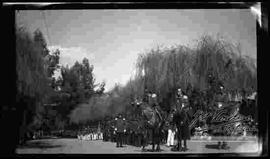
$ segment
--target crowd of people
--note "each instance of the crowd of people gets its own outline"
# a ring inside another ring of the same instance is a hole
[[[163,135],[161,137],[161,142],[166,145],[172,147],[172,150],[183,151],[187,151],[187,140],[189,140],[191,135],[191,129],[189,129],[190,120],[183,119],[183,116],[189,116],[187,113],[190,108],[188,105],[189,100],[187,95],[183,93],[181,89],[178,89],[176,97],[177,101],[176,106],[172,108],[172,112],[180,111],[182,113],[179,118],[179,122],[177,121],[171,121],[168,128],[163,131]],[[120,128],[118,127],[124,124],[112,125],[106,129],[104,129],[104,136],[103,140],[108,141],[115,142],[117,147],[122,147],[123,144],[131,145],[140,147],[144,144],[143,137],[145,132],[141,129],[129,129],[128,127],[124,128]],[[211,139],[211,135],[209,135],[207,130],[209,125],[205,121],[200,121],[196,125],[193,130],[193,136],[201,138]],[[225,140],[222,140],[218,142],[219,149],[225,149],[229,148]],[[222,98],[217,98],[216,105],[216,109],[223,109],[224,105],[221,99]],[[121,122],[126,119],[125,118],[119,116],[114,119]],[[147,134],[149,139],[151,139],[151,133]],[[221,85],[220,89],[221,91],[225,88]],[[189,117],[187,117],[187,119],[192,119]],[[148,102],[146,99],[144,102]],[[169,114],[173,116],[173,113]],[[224,135],[224,132],[221,133]],[[147,96],[149,96],[149,92],[148,94]],[[157,109],[157,113],[159,112]],[[179,126],[175,126],[178,124]],[[150,141],[152,140],[147,140]]]
[[[90,129],[86,129],[79,132],[77,136],[78,140],[102,140],[105,142],[112,142],[116,143],[116,147],[122,147],[125,145],[130,145],[140,147],[146,144],[150,144],[152,139],[151,132],[145,131],[145,127],[140,127],[139,122],[137,123],[137,127],[131,127],[126,123],[131,123],[131,118],[126,119],[126,117],[120,114],[107,121],[105,125],[103,124],[102,128]],[[172,107],[170,112],[166,118],[167,122],[169,123],[166,128],[163,128],[162,135],[160,136],[161,140],[161,144],[164,144],[176,151],[187,151],[187,140],[190,140],[191,132],[190,126],[191,118],[188,112],[190,110],[189,103],[189,97],[179,88],[176,94],[176,104]],[[211,135],[209,135],[207,130],[209,125],[204,121],[199,120],[193,130],[192,128],[192,133],[195,137],[211,139]],[[142,100],[142,102],[149,102],[149,98],[155,98],[156,94],[145,93],[147,97]],[[228,148],[226,141],[223,140],[218,142],[218,147],[224,149]],[[161,117],[160,112],[162,111],[156,105],[151,108]],[[139,111],[135,111],[133,115],[135,119],[139,119],[142,115]],[[216,109],[220,109],[224,107],[221,101],[217,101]],[[146,135],[148,140],[144,141]],[[170,121],[168,116],[172,116]],[[133,104],[138,102],[136,99]],[[221,91],[224,87],[220,87]],[[134,108],[140,108],[135,106],[134,106]]]
[[[145,131],[146,128],[142,127],[141,128],[138,122],[138,128],[132,128],[128,126],[127,126],[125,117],[124,117],[120,114],[113,119],[115,124],[109,124],[109,126],[105,127],[104,132],[104,136],[103,141],[109,141],[114,142],[116,143],[116,147],[123,147],[123,145],[131,145],[135,146],[140,147],[146,144],[153,143],[151,134],[152,135],[151,131]],[[171,123],[170,122],[170,127],[167,132],[164,128],[160,137],[161,139],[161,144],[167,144],[167,146],[178,146],[175,142],[175,138],[177,138],[177,140],[184,140],[183,146],[181,144],[179,149],[183,149],[182,148],[186,150],[186,140],[189,139],[189,133],[187,129],[188,123],[185,123],[183,127],[182,126],[180,131],[179,127],[177,132],[177,127]],[[153,107],[153,110],[160,114],[160,109],[157,107]],[[150,94],[146,95],[151,98],[156,98],[155,94],[149,95]],[[144,102],[150,102],[146,99],[144,99]],[[137,119],[140,115],[136,114],[135,113]],[[188,97],[184,96],[184,100]],[[145,140],[145,135],[147,138],[147,140]],[[147,142],[149,143],[144,143]]]

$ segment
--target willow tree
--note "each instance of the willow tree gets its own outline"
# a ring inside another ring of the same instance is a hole
[[[135,81],[140,81],[139,85],[135,84],[137,86],[143,85],[143,87],[157,93],[159,97],[159,102],[163,102],[165,100],[173,100],[173,95],[177,88],[180,87],[185,91],[189,89],[196,89],[202,92],[209,89],[208,77],[211,73],[216,79],[218,81],[224,85],[227,91],[256,88],[257,87],[256,68],[256,60],[246,57],[240,56],[240,49],[235,45],[219,37],[215,38],[207,35],[201,37],[198,41],[196,48],[189,48],[185,46],[179,45],[168,48],[161,49],[160,47],[153,49],[147,53],[140,54],[137,61],[137,73]]]
[[[211,73],[223,83],[227,91],[232,92],[235,90],[250,89],[252,88],[257,89],[257,74],[256,61],[248,56],[241,56],[241,50],[237,46],[230,43],[221,38],[215,38],[208,36],[203,36],[198,43],[196,61],[196,65],[194,65],[194,69],[199,79],[207,77],[208,74]],[[202,80],[205,81],[205,79]],[[201,87],[201,85],[198,86]]]
[[[128,82],[125,86],[117,86],[108,94],[106,111],[107,109],[110,115],[122,112],[132,113],[131,102],[135,97],[143,97],[144,90],[146,87],[149,91],[154,92],[158,95],[158,101],[164,110],[169,110],[175,101],[175,93],[177,88],[181,87],[190,97],[192,102],[201,108],[202,103],[205,103],[207,97],[205,92],[211,92],[213,95],[210,100],[214,100],[214,95],[218,91],[213,91],[220,83],[225,86],[225,89],[229,92],[236,90],[257,88],[257,81],[256,60],[246,57],[240,56],[240,50],[234,45],[219,37],[215,38],[210,36],[204,36],[199,39],[196,48],[191,48],[180,45],[164,48],[158,47],[144,53],[139,54],[136,65],[136,76]],[[209,81],[209,73],[214,77],[215,84],[211,84]]]

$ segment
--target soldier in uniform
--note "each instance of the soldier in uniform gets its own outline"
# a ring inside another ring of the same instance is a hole
[[[162,112],[160,107],[157,102],[157,96],[154,92],[154,94],[152,94],[151,98],[152,96],[150,104],[154,109],[158,115],[161,120],[162,118],[162,117],[160,113]]]
[[[127,142],[128,138],[128,134],[129,136],[127,129],[128,131],[128,128],[126,123],[126,119],[123,115],[122,118],[124,122],[123,123],[124,131],[123,136],[123,140],[122,140],[124,145],[127,145],[128,144],[128,140]]]
[[[116,124],[115,131],[116,129],[116,147],[123,147],[123,140],[124,134],[126,130],[125,128],[124,121],[125,121],[121,114],[119,114],[118,117],[115,118]]]
[[[182,101],[181,106],[179,102],[178,101],[177,108],[177,114],[176,112],[174,119],[173,117],[173,121],[177,126],[177,131],[176,135],[178,142],[176,147],[171,150],[175,150],[175,148],[179,151],[186,151],[187,149],[187,144],[186,140],[189,140],[190,138],[189,121],[188,115],[186,111],[185,101],[187,97],[188,96],[183,96],[183,103]],[[182,144],[182,140],[184,141],[183,146]]]
[[[220,94],[219,94],[215,97],[217,97],[216,101],[217,99],[217,106],[216,110],[220,110],[224,108],[224,104],[222,103],[226,102],[226,97],[224,93],[224,88],[221,84],[220,89]],[[218,142],[218,148],[221,149],[229,149],[229,146],[228,146],[226,141],[223,138],[221,142],[221,140],[219,141]],[[220,132],[221,135],[224,136],[226,135],[224,129],[225,128],[224,126],[220,129],[224,131]]]

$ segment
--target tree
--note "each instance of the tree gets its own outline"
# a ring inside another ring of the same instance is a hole
[[[190,97],[194,88],[198,94],[204,94],[206,97],[198,99],[198,103],[204,103],[203,105],[211,104],[214,100],[216,94],[220,93],[220,86],[223,86],[225,90],[231,92],[235,89],[240,89],[238,90],[254,87],[255,89],[257,85],[256,70],[256,61],[250,58],[241,56],[238,55],[239,49],[234,45],[226,41],[219,37],[215,38],[207,35],[202,37],[198,40],[198,44],[196,48],[189,48],[185,46],[177,45],[170,48],[166,48],[162,49],[159,47],[143,54],[139,55],[136,66],[137,74],[135,78],[132,82],[135,88],[140,88],[134,92],[140,97],[144,88],[149,88],[149,90],[157,93],[162,107],[166,107],[167,104],[172,105],[174,102],[166,102],[166,100],[174,101],[172,100],[169,94],[174,93],[176,88],[182,87],[182,90],[187,90],[187,93]],[[204,104],[207,98],[208,104]],[[191,97],[196,99],[194,95]]]
[[[94,84],[95,80],[93,76],[93,70],[94,68],[92,64],[90,67],[89,62],[90,61],[86,58],[84,58],[82,62],[82,83],[84,87],[84,95],[86,99],[88,99],[93,95],[94,91]]]
[[[61,68],[61,79],[57,81],[61,91],[58,92],[59,95],[58,100],[60,104],[58,108],[57,108],[59,115],[61,115],[63,120],[65,120],[67,125],[72,124],[72,123],[67,122],[70,121],[70,117],[77,118],[78,115],[76,113],[80,113],[81,111],[80,105],[83,104],[91,103],[91,99],[95,97],[95,95],[100,95],[101,97],[104,91],[105,81],[100,84],[95,84],[95,81],[93,73],[93,69],[94,69],[93,65],[90,65],[88,59],[84,58],[81,63],[77,61],[75,62],[73,66],[69,67],[68,66],[64,67]],[[94,92],[94,88],[98,86],[99,88],[95,91]],[[74,119],[75,122],[78,119]],[[72,115],[75,113],[76,115]]]
[[[16,101],[18,105],[19,109],[22,113],[22,118],[21,122],[22,127],[21,132],[21,136],[25,135],[27,129],[32,122],[37,112],[39,112],[42,104],[47,98],[49,93],[51,90],[49,86],[50,81],[47,77],[46,63],[44,57],[48,56],[48,51],[46,47],[46,43],[41,32],[36,31],[33,38],[30,33],[24,28],[20,28],[16,27],[16,60],[17,66],[16,64],[17,82],[17,96]]]

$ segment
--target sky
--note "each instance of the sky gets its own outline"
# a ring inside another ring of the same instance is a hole
[[[17,24],[26,26],[31,33],[38,28],[43,32],[49,47],[52,50],[57,48],[61,51],[60,60],[60,64],[72,66],[76,60],[81,62],[84,57],[88,58],[90,63],[94,65],[94,74],[97,82],[106,81],[105,91],[110,90],[116,83],[125,84],[134,72],[135,64],[138,54],[143,53],[158,45],[171,46],[169,45],[180,44],[190,46],[203,34],[215,35],[220,34],[233,43],[240,42],[242,53],[257,59],[256,28],[256,20],[249,9],[214,9],[180,10],[175,9],[159,10],[124,10],[120,9],[114,10],[103,10],[47,10],[43,11],[35,10],[24,10],[19,12],[16,16],[16,20]]]

